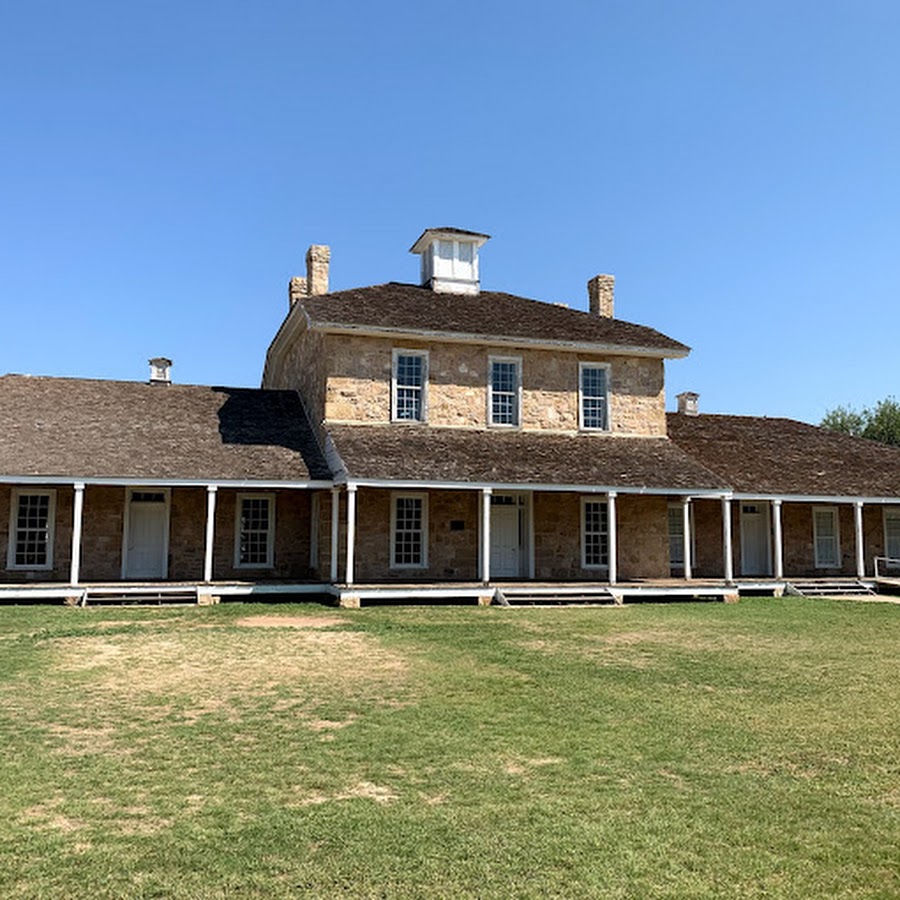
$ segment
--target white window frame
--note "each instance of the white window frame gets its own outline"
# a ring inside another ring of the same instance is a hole
[[[428,565],[429,525],[428,508],[428,494],[423,492],[413,492],[400,491],[391,493],[390,524],[390,569],[415,570],[427,569]],[[401,499],[417,499],[421,501],[421,560],[417,563],[408,563],[398,562],[396,556],[397,502]]]
[[[892,518],[900,521],[900,507],[894,507],[887,506],[883,510],[884,557],[891,559],[900,559],[900,553],[892,555],[890,551],[888,529],[888,520]]]
[[[395,423],[408,424],[427,423],[428,411],[429,354],[427,350],[401,348],[393,348],[392,353],[391,386],[391,421]],[[420,389],[420,418],[414,419],[398,417],[398,383],[397,379],[399,359],[402,356],[417,356],[422,358],[422,383]]]
[[[10,502],[10,520],[8,538],[7,568],[11,570],[26,571],[47,571],[53,568],[55,540],[56,512],[56,491],[52,489],[31,489],[23,488],[12,488]],[[47,562],[39,565],[16,564],[16,547],[18,536],[18,520],[19,504],[21,496],[48,496],[47,551]]]
[[[812,509],[814,542],[813,543],[815,567],[823,569],[840,569],[842,565],[842,559],[840,537],[840,520],[838,508],[834,506],[827,506],[813,505]],[[831,513],[833,519],[834,527],[834,539],[835,561],[824,560],[820,558],[819,549],[818,519],[817,513]]]
[[[239,569],[269,569],[274,568],[274,551],[275,543],[276,511],[275,494],[268,492],[241,492],[236,495],[235,520],[234,568]],[[255,500],[264,499],[268,501],[269,507],[269,524],[267,536],[266,559],[265,563],[251,562],[241,562],[241,520],[242,508],[244,500]]]
[[[696,532],[694,522],[694,504],[690,503],[689,509],[690,545],[691,567],[693,568],[696,564]],[[669,502],[667,505],[667,517],[670,511],[677,510],[683,524],[683,504],[680,502]],[[673,562],[671,558],[671,543],[670,545],[670,568],[684,568],[684,559],[679,562]],[[668,533],[668,525],[669,519],[667,518],[667,535],[671,542],[671,534]],[[682,555],[683,553],[683,532],[682,530],[681,539]]]
[[[487,370],[487,421],[490,428],[517,429],[522,427],[523,372],[522,357],[517,356],[489,355]],[[493,420],[493,363],[513,363],[516,367],[516,387],[515,391],[516,413],[516,421],[512,423],[498,423]]]
[[[608,571],[609,567],[610,534],[609,525],[609,498],[604,495],[589,495],[581,497],[580,552],[581,568],[596,571]],[[607,543],[606,549],[607,559],[606,563],[588,563],[586,549],[587,525],[586,508],[589,503],[600,503],[606,505],[606,525],[607,529],[606,533]]]
[[[612,367],[610,363],[604,362],[596,362],[580,361],[578,369],[578,413],[580,430],[604,433],[611,431],[611,399]],[[583,390],[583,374],[586,369],[603,369],[606,374],[606,396],[605,409],[606,427],[589,426],[585,424],[584,405],[585,398]]]
[[[446,238],[440,238],[433,243],[432,274],[438,278],[461,281],[478,281],[478,258],[476,242],[471,240],[461,240]],[[461,260],[461,248],[464,244],[471,247],[472,260],[468,262]],[[440,248],[441,244],[451,244],[451,255],[449,259],[442,258]]]

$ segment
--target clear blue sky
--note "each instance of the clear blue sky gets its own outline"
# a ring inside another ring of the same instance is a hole
[[[698,390],[703,411],[783,415],[814,421],[836,403],[863,405],[900,391],[900,251],[900,4],[895,0],[706,2],[663,0],[445,3],[164,0],[151,3],[28,0],[0,10],[0,275],[0,371],[144,380],[148,356],[170,355],[179,382],[257,385],[267,346],[287,309],[286,281],[302,271],[310,242],[332,245],[332,288],[417,278],[417,260],[407,249],[425,226],[453,225],[493,234],[481,255],[483,286],[586,308],[585,281],[600,271],[617,275],[617,316],[657,327],[694,348],[689,359],[668,363],[668,404],[680,389]]]

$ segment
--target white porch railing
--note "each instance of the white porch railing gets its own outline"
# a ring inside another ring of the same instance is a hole
[[[900,577],[900,558],[882,557],[874,557],[874,569],[875,577],[889,577],[891,574],[894,577]]]

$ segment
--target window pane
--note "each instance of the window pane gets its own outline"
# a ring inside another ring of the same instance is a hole
[[[606,430],[608,426],[607,417],[607,371],[606,367],[584,365],[581,370],[581,387],[582,421],[584,428],[589,428]]]
[[[425,375],[425,361],[423,356],[419,354],[397,354],[395,368],[395,395],[396,401],[395,418],[403,420],[423,421],[423,391]]]
[[[608,566],[608,524],[607,503],[603,501],[589,501],[584,504],[584,560],[586,566]]]
[[[50,499],[49,494],[37,494],[33,495],[19,494],[16,517],[16,526],[14,560],[15,566],[30,567],[40,567],[49,565],[49,551],[50,521],[49,517]]]
[[[421,498],[415,497],[397,497],[395,501],[394,560],[394,565],[405,566],[424,565],[423,549],[423,502]]]
[[[683,513],[681,507],[669,507],[668,512],[669,556],[670,566],[682,566],[684,562],[684,526]]]
[[[887,545],[886,550],[887,556],[894,559],[900,558],[900,514],[896,513],[888,513],[885,520],[886,540]]]
[[[518,361],[494,361],[491,365],[491,424],[519,425],[518,397],[519,369]]]
[[[242,498],[241,503],[239,553],[240,563],[244,565],[269,565],[270,507],[269,498]]]

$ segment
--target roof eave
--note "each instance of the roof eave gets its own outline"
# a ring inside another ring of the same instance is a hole
[[[392,339],[403,338],[417,340],[423,339],[438,342],[532,347],[538,349],[559,350],[596,353],[621,356],[634,356],[669,359],[680,359],[689,356],[690,348],[684,345],[666,348],[657,348],[625,344],[611,344],[599,342],[540,339],[507,335],[489,335],[473,333],[436,331],[425,329],[417,329],[382,327],[376,328],[366,325],[310,320],[310,326],[314,330],[330,334],[349,334]]]

